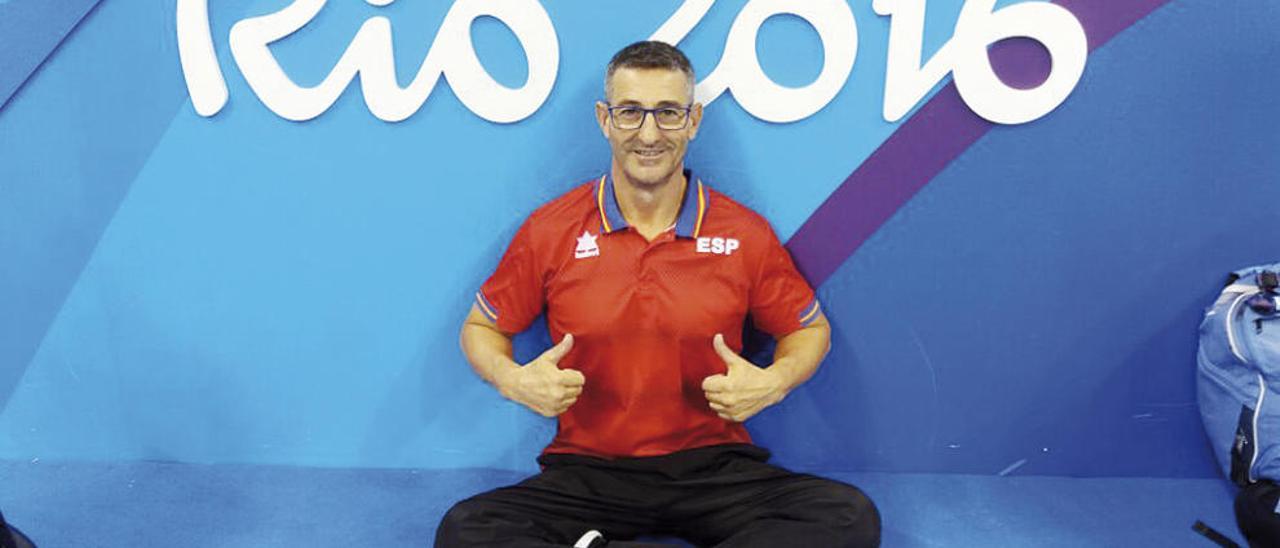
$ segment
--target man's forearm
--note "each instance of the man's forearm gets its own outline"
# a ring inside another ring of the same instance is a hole
[[[777,374],[782,381],[786,392],[788,393],[810,378],[814,374],[830,348],[830,327],[824,320],[793,332],[778,340],[774,355],[774,362],[768,370]]]
[[[508,370],[518,367],[513,358],[511,339],[500,332],[487,326],[468,323],[463,326],[460,336],[460,344],[469,363],[480,377],[501,391],[500,376]]]
[[[511,337],[474,308],[460,331],[460,344],[468,361],[479,376],[496,388],[501,395],[547,417],[553,417],[562,413],[576,401],[585,382],[583,375],[576,370],[559,368],[559,362],[572,350],[573,340],[572,334],[565,334],[561,341],[524,366],[513,360]]]

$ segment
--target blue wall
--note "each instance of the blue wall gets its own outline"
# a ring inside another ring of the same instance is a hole
[[[231,100],[217,116],[200,117],[191,106],[178,58],[172,6],[107,0],[46,18],[2,40],[33,44],[66,35],[45,57],[0,47],[7,79],[22,81],[0,114],[0,458],[272,463],[332,466],[534,469],[533,457],[553,433],[554,424],[502,399],[472,374],[456,345],[459,321],[520,221],[532,208],[606,168],[608,150],[591,117],[606,59],[624,44],[650,36],[681,2],[545,2],[560,43],[559,74],[550,96],[534,115],[511,125],[487,122],[463,107],[443,79],[417,114],[398,124],[374,119],[353,84],[328,112],[306,123],[283,121],[256,99],[231,58],[226,35],[238,20],[283,9],[287,0],[214,2],[209,17]],[[752,432],[785,463],[799,468],[1070,475],[1213,476],[1194,402],[1192,374],[1197,317],[1227,270],[1280,257],[1280,243],[1264,234],[1280,197],[1280,109],[1273,100],[1280,6],[1170,0],[1092,49],[1082,81],[1061,108],[1029,124],[993,127],[951,160],[846,257],[819,257],[795,247],[798,262],[838,261],[818,289],[834,328],[833,352],[813,381],[751,423]],[[763,213],[787,240],[896,132],[914,121],[887,123],[881,116],[889,22],[862,0],[850,1],[859,34],[857,62],[843,89],[822,111],[792,124],[756,120],[727,93],[712,103],[688,162],[705,180]],[[331,2],[310,25],[272,47],[292,78],[309,86],[321,81],[365,18],[381,14],[393,20],[397,68],[404,83],[425,56],[448,3],[400,2],[381,9],[360,2]],[[779,83],[802,87],[821,69],[821,43],[801,18],[770,18],[756,44],[763,68]],[[527,73],[518,41],[495,19],[474,24],[476,51],[495,79],[518,86]],[[714,68],[741,2],[720,2],[682,43],[701,75]],[[926,56],[948,39],[962,1],[932,0],[925,29]],[[531,358],[547,343],[539,324],[517,340],[517,355]],[[37,0],[0,1],[0,18],[43,10]],[[1138,1],[1061,3],[1106,16]],[[852,220],[868,213],[856,202],[841,212]],[[916,142],[927,157],[935,142]]]

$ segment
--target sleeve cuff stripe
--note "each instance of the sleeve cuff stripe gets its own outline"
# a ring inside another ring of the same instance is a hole
[[[806,312],[802,314],[799,321],[803,325],[807,325],[817,318],[820,308],[820,304],[816,298],[815,298],[811,305],[806,308]]]
[[[492,321],[496,322],[498,319],[498,315],[495,309],[488,302],[481,292],[476,292],[476,301],[484,315]]]

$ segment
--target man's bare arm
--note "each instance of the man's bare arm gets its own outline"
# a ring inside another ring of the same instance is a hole
[[[460,335],[460,345],[468,361],[479,376],[492,385],[505,397],[523,405],[544,416],[552,417],[562,413],[577,400],[585,382],[583,375],[575,370],[558,368],[558,364],[573,346],[573,337],[569,333],[557,344],[523,367],[513,360],[511,335],[503,332],[473,304],[463,324]]]
[[[474,302],[462,326],[460,337],[460,345],[471,366],[483,380],[500,389],[496,377],[520,367],[513,359],[511,336],[500,331],[495,323],[483,314]]]
[[[812,377],[830,349],[830,326],[824,314],[819,312],[818,317],[809,325],[793,332],[779,339],[775,348],[774,361],[769,370],[778,374],[783,383],[787,394]]]
[[[736,353],[724,343],[722,335],[718,334],[713,338],[713,347],[726,365],[726,373],[707,377],[702,385],[710,406],[718,415],[727,420],[742,422],[769,406],[775,404],[813,375],[830,348],[830,327],[824,315],[820,314],[810,325],[788,334],[778,340],[772,365],[766,369],[758,367]]]

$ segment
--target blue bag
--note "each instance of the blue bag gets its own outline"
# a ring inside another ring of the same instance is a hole
[[[1260,480],[1280,481],[1280,320],[1278,312],[1277,275],[1280,270],[1280,263],[1246,268],[1233,273],[1216,301],[1206,312],[1200,328],[1197,376],[1197,396],[1204,425],[1216,457],[1227,477],[1242,487]]]

